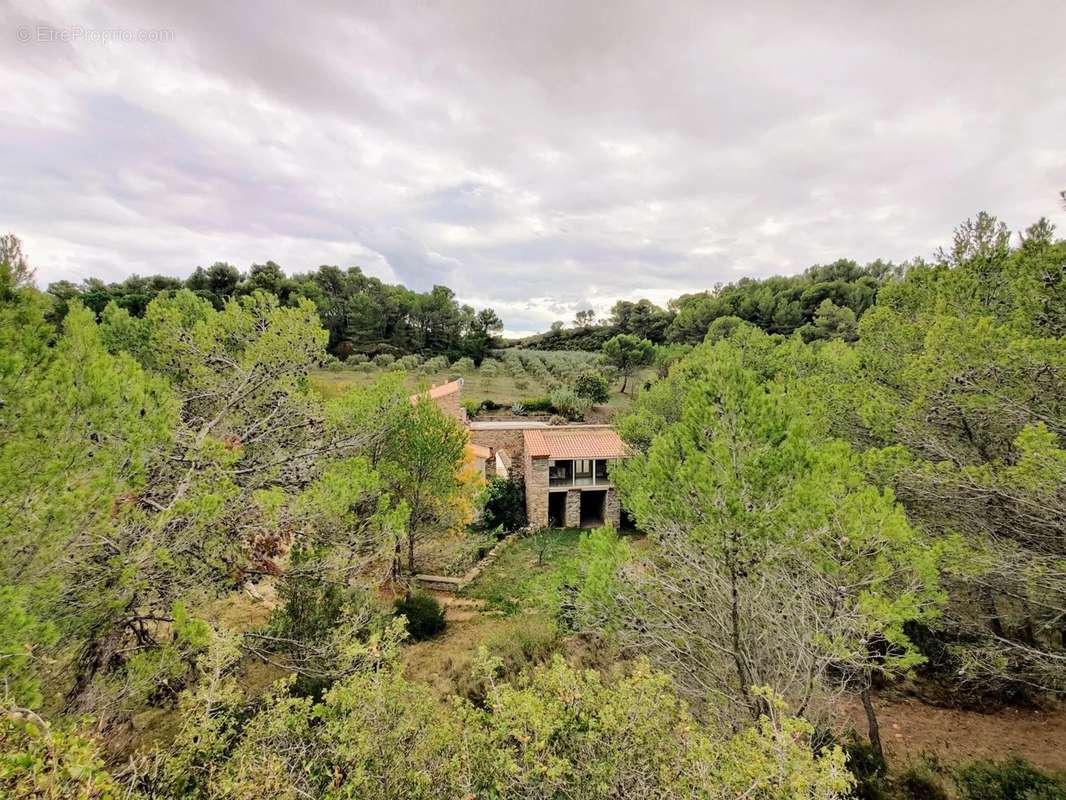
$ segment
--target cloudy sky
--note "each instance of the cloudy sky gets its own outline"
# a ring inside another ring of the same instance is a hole
[[[789,273],[839,257],[904,259],[930,253],[961,219],[987,208],[1017,229],[1044,215],[1066,228],[1057,192],[1066,187],[1066,2],[691,2],[459,1],[418,3],[142,0],[0,2],[0,77],[4,110],[0,133],[0,227],[22,237],[41,284],[91,275],[114,280],[134,272],[182,275],[221,259],[242,268],[272,258],[292,273],[325,263],[363,266],[368,272],[418,289],[446,283],[467,303],[495,306],[512,332],[535,331],[588,305],[603,310],[619,297],[665,299],[745,275]]]

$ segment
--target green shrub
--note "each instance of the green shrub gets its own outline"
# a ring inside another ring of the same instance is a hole
[[[472,419],[478,415],[482,408],[483,405],[474,400],[463,400],[461,404],[465,410],[468,418]]]
[[[550,397],[539,397],[527,399],[522,401],[521,405],[523,405],[528,412],[536,413],[543,412],[550,412],[554,410]]]
[[[571,420],[581,420],[591,407],[591,400],[578,396],[574,390],[563,388],[553,390],[550,396],[551,405],[555,411]]]
[[[459,359],[452,364],[452,369],[461,374],[464,375],[474,372],[476,368],[472,359],[468,357],[464,357]]]
[[[497,377],[499,373],[499,369],[496,362],[485,360],[479,368],[479,372],[484,378],[491,379]]]
[[[481,409],[488,411],[494,411],[504,407],[502,405],[490,399],[486,399],[481,402]]]
[[[573,389],[577,396],[586,400],[591,404],[601,404],[609,401],[609,383],[606,377],[600,372],[596,370],[585,370],[575,379]]]
[[[895,800],[949,800],[949,796],[940,779],[934,771],[926,765],[911,766],[904,770],[893,779],[894,795]]]
[[[384,368],[392,365],[395,361],[394,356],[386,353],[381,353],[374,357],[373,362],[378,368]]]
[[[435,598],[427,594],[417,593],[412,593],[395,600],[395,613],[406,618],[407,629],[412,639],[419,641],[431,638],[442,632],[446,628],[445,615],[445,610]]]
[[[848,769],[857,778],[852,796],[857,800],[887,800],[888,796],[885,762],[868,742],[852,735],[841,745],[846,755]]]
[[[356,372],[365,373],[371,372],[376,368],[373,364],[366,362],[358,363],[351,366],[351,370]]]
[[[529,385],[528,381],[523,378],[517,378],[514,382],[515,388],[519,390],[523,390],[528,389]]]
[[[449,366],[449,361],[447,357],[442,355],[438,355],[426,360],[422,365],[422,371],[428,374],[433,374],[445,371]]]
[[[366,354],[362,353],[351,353],[344,362],[352,366],[359,364],[367,363],[369,360]]]
[[[1037,769],[1023,759],[1013,757],[1000,762],[977,761],[959,768],[954,772],[954,780],[961,800],[1066,800],[1066,780],[1056,778]]]
[[[324,580],[319,569],[321,556],[312,550],[298,545],[293,548],[290,555],[290,567],[278,584],[277,593],[279,604],[271,613],[268,624],[271,633],[279,638],[296,642],[317,642],[327,638],[342,620],[347,605],[358,598],[358,594],[336,581]]]
[[[418,368],[422,361],[421,357],[415,354],[410,354],[402,357],[396,361],[396,366],[404,370],[410,371]]]
[[[488,530],[500,527],[504,532],[511,532],[524,527],[527,523],[523,485],[503,477],[493,477],[487,484],[481,493],[482,510],[479,522],[481,528]]]

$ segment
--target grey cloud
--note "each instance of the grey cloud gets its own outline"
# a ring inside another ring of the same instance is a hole
[[[140,2],[117,0],[80,4],[0,1],[0,26],[10,39],[0,50],[0,73],[8,109],[0,137],[0,223],[22,235],[43,281],[91,272],[113,279],[133,271],[187,272],[196,264],[224,258],[243,266],[272,257],[293,272],[325,263],[362,263],[370,272],[420,288],[444,282],[464,297],[499,306],[510,330],[539,328],[586,304],[602,310],[618,297],[666,297],[743,276],[795,271],[839,257],[904,259],[929,253],[965,217],[986,208],[1017,228],[1042,215],[1066,223],[1055,192],[1066,187],[1066,61],[1060,57],[1066,7],[1057,2],[764,3],[713,7],[705,3],[439,2],[424,3]],[[155,44],[15,44],[14,29],[43,21],[54,26],[169,28],[174,41]]]

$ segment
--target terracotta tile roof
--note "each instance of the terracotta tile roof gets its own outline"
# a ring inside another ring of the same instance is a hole
[[[618,435],[610,427],[574,427],[523,430],[525,449],[531,457],[547,457],[561,459],[584,458],[619,458],[627,455],[627,448]]]
[[[413,404],[417,403],[420,398],[425,397],[435,400],[453,393],[460,391],[463,385],[463,378],[458,379],[438,386],[433,386],[429,390],[409,396],[410,402]]]

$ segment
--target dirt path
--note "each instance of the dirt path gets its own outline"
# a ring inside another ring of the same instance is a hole
[[[1045,711],[1009,708],[987,713],[930,706],[914,698],[884,698],[875,699],[886,755],[894,763],[907,763],[927,754],[934,755],[942,764],[951,765],[974,759],[1002,759],[1010,755],[1019,756],[1042,768],[1055,771],[1066,770],[1066,708]],[[849,711],[848,717],[857,730],[865,732],[865,722],[860,707]]]

